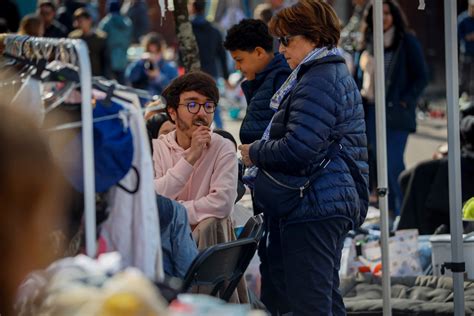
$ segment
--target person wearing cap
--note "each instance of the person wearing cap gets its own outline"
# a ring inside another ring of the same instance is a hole
[[[65,26],[56,20],[56,7],[53,1],[44,0],[39,2],[38,7],[38,13],[44,25],[44,37],[59,38],[67,37],[67,30]]]
[[[186,208],[191,226],[195,226],[202,221],[208,218],[227,219],[231,213],[237,194],[238,163],[234,143],[211,131],[210,127],[219,97],[219,93],[215,81],[208,75],[200,71],[194,71],[186,74],[176,79],[164,90],[162,95],[166,101],[166,107],[170,120],[176,124],[176,130],[153,140],[153,156],[155,176],[154,184],[156,193],[178,201]]]
[[[93,21],[89,12],[84,8],[79,8],[74,13],[74,25],[76,29],[69,34],[69,38],[81,39],[85,41],[88,46],[92,72],[92,76],[104,76],[105,72],[106,58],[105,59],[106,43],[106,39],[107,35],[102,31],[93,29]]]
[[[124,83],[124,74],[128,63],[127,56],[127,50],[131,43],[132,35],[132,23],[130,19],[120,14],[120,4],[114,0],[109,6],[109,14],[103,18],[98,27],[101,30],[107,34],[106,43],[109,76],[122,84]]]
[[[460,94],[466,94],[472,98],[474,97],[474,0],[468,0],[468,9],[460,14],[458,18],[458,35],[460,46]]]

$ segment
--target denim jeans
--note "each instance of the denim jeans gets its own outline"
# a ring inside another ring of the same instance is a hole
[[[219,129],[222,129],[223,127],[223,121],[221,115],[221,110],[219,106],[217,106],[214,113],[214,119],[215,127]]]
[[[393,213],[395,215],[399,215],[403,197],[398,181],[398,178],[401,172],[405,170],[404,155],[409,133],[408,131],[396,130],[387,128],[387,167],[388,185],[389,193],[388,198],[389,204],[389,208]],[[374,163],[376,162],[376,145],[375,110],[375,106],[367,106],[366,111],[367,135],[368,146],[372,149],[373,155],[370,160]]]

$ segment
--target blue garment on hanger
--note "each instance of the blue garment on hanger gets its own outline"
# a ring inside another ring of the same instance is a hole
[[[105,192],[112,186],[118,183],[128,172],[132,166],[133,152],[134,151],[132,134],[129,128],[119,117],[93,123],[94,158],[95,172],[95,192]],[[65,146],[62,160],[65,160],[66,176],[77,191],[84,192],[82,146],[82,130],[70,143]],[[104,104],[103,101],[97,101],[96,105],[93,111],[93,119],[119,113],[119,111],[124,110],[120,105],[113,102],[108,105]]]

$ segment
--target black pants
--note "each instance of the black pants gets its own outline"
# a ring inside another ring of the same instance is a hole
[[[262,276],[262,301],[273,315],[280,315],[291,312],[293,316],[300,315],[345,315],[345,308],[339,290],[339,278],[338,274],[344,239],[350,227],[350,222],[342,218],[332,218],[323,220],[286,225],[282,223],[277,224],[275,220],[269,220],[267,223],[269,235],[265,235],[261,242],[259,252],[262,263],[260,268]]]
[[[264,303],[271,315],[281,315],[291,311],[286,292],[286,285],[284,275],[285,273],[283,265],[280,237],[280,229],[279,220],[264,215],[264,234],[260,240],[258,252],[261,262],[260,268],[261,278],[261,301]]]
[[[459,68],[460,75],[460,94],[467,93],[470,97],[474,97],[474,56],[470,55],[460,55],[460,70]]]

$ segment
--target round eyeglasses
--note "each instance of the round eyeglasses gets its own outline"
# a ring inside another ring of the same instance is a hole
[[[215,112],[217,106],[216,102],[212,101],[207,101],[204,103],[200,103],[192,101],[185,104],[180,104],[178,105],[186,106],[188,111],[193,114],[197,114],[200,110],[202,106],[203,107],[205,112],[209,114],[211,114]]]

